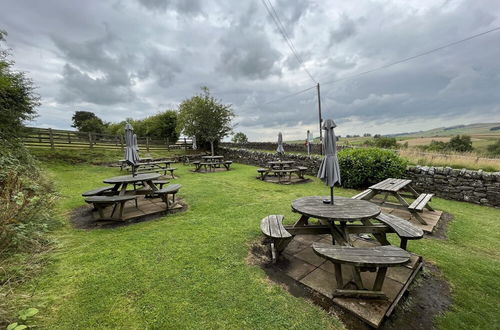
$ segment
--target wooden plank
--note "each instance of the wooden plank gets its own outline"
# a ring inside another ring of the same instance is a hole
[[[421,229],[416,227],[406,220],[400,218],[393,215],[381,213],[375,218],[379,221],[387,225],[393,229],[398,235],[398,236],[403,237],[409,239],[417,239],[422,238],[424,233]]]

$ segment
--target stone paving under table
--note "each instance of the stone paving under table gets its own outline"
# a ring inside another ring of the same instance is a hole
[[[427,224],[421,224],[409,211],[401,209],[392,208],[390,207],[392,203],[386,203],[383,205],[381,205],[382,212],[389,214],[408,220],[415,226],[421,229],[426,233],[432,233],[434,229],[438,223],[441,217],[443,212],[437,210],[431,211],[425,208],[419,215],[424,219]]]
[[[303,183],[312,182],[312,180],[305,177],[301,178],[294,174],[292,174],[291,180],[288,179],[288,175],[281,178],[281,182],[278,177],[278,176],[271,175],[267,175],[265,179],[263,181],[272,183],[288,185],[291,184],[296,184]],[[257,176],[256,178],[262,181],[261,178],[261,176]]]
[[[138,204],[137,208],[134,201],[127,201],[124,208],[123,215],[123,221],[132,221],[143,217],[155,215],[157,214],[160,215],[167,212],[166,205],[161,198],[147,198],[144,196],[138,196],[137,199]],[[176,195],[176,203],[170,206],[168,210],[174,210],[182,208],[179,197]],[[109,206],[104,209],[104,215],[106,218],[111,216],[113,206]],[[92,214],[92,218],[97,221],[99,217],[99,213],[95,210],[91,212]],[[115,217],[118,210],[118,206],[115,212]],[[171,200],[171,196],[169,196],[169,200]]]
[[[381,324],[385,317],[389,316],[411,282],[422,266],[421,256],[413,255],[407,265],[396,267],[389,267],[382,290],[388,296],[388,300],[382,300],[351,298],[333,298],[332,294],[336,286],[335,276],[333,263],[316,255],[311,247],[313,242],[332,243],[331,235],[296,235],[284,251],[282,258],[277,266],[288,276],[327,298],[332,299],[333,303],[351,312],[368,324],[376,328]],[[374,246],[379,245],[377,241],[361,239],[352,234],[353,246]],[[368,287],[373,286],[376,274],[375,272],[361,272],[363,283]],[[349,265],[342,265],[345,283],[350,280],[351,273]]]

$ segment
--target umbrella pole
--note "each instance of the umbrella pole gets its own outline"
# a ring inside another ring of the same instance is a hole
[[[331,188],[331,193],[330,191],[331,198],[331,202],[329,203],[334,204],[334,196],[333,192],[334,188],[332,186]]]

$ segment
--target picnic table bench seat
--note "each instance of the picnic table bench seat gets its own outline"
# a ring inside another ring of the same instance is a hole
[[[152,181],[155,185],[159,186],[160,189],[162,189],[164,185],[169,183],[169,181],[165,180],[154,180]]]
[[[400,248],[394,246],[358,247],[331,245],[323,243],[313,242],[313,251],[319,256],[331,261],[334,265],[337,288],[333,291],[333,296],[340,297],[387,299],[387,296],[382,292],[382,288],[388,267],[398,266],[407,263],[411,256],[408,252]],[[353,283],[357,289],[345,289],[342,276],[342,264],[350,265],[357,268],[361,271],[371,271],[375,268],[378,269],[375,281],[371,290],[364,287],[362,280],[358,273],[354,272]]]
[[[263,182],[265,179],[265,178],[269,172],[269,169],[265,168],[260,168],[258,170],[257,168],[257,172],[260,174],[260,178]]]
[[[434,195],[435,194],[425,193],[421,193],[413,203],[407,208],[418,212],[423,212],[423,208],[425,207],[430,209],[431,210],[433,209],[428,205],[427,205],[431,200]]]
[[[302,179],[304,179],[304,176],[306,172],[308,169],[308,167],[300,166],[297,167],[299,177]]]
[[[168,195],[172,195],[172,204],[175,203],[175,195],[178,193],[179,189],[183,186],[180,184],[173,184],[166,187],[167,188],[160,189],[154,192],[154,195],[159,196],[165,203],[168,211],[170,203],[168,199]]]
[[[105,186],[107,187],[102,187],[87,191],[83,193],[82,194],[83,197],[98,196],[103,195],[104,193],[112,191],[113,187],[111,186]]]
[[[361,200],[368,199],[374,194],[374,191],[372,189],[368,189],[352,197],[353,199],[357,199]]]
[[[224,162],[223,164],[226,169],[229,170],[231,165],[233,162],[234,161],[231,161],[227,160],[229,161],[224,161]]]
[[[424,234],[423,230],[413,225],[408,221],[393,215],[389,214],[380,213],[375,219],[385,224],[391,228],[399,236],[401,240],[400,247],[401,248],[406,250],[407,246],[407,241],[410,240],[421,239]]]
[[[115,195],[113,196],[92,196],[85,198],[85,202],[92,203],[99,213],[100,219],[104,219],[104,208],[110,205],[114,205],[110,218],[112,219],[115,212],[117,206],[120,205],[120,207],[118,219],[121,220],[123,219],[123,213],[124,205],[127,201],[134,200],[137,208],[137,196],[129,195]]]
[[[276,262],[277,257],[286,247],[294,236],[287,231],[283,225],[282,222],[284,218],[284,215],[269,215],[261,220],[260,228],[263,234],[267,237],[271,239],[271,248],[272,258],[273,262]]]

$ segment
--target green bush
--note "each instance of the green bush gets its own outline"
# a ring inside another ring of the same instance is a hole
[[[368,146],[379,147],[377,148],[393,149],[398,148],[398,146],[396,138],[392,137],[377,136],[370,140],[366,140],[364,144]]]
[[[488,145],[487,150],[490,155],[495,156],[499,156],[500,154],[500,139],[497,139],[496,142],[490,145]]]
[[[381,181],[390,177],[398,178],[402,176],[406,169],[407,161],[403,159],[395,152],[388,150],[383,150],[375,148],[364,148],[362,149],[347,149],[343,150],[338,153],[339,162],[341,173],[341,178],[342,186],[346,188],[363,188]]]

